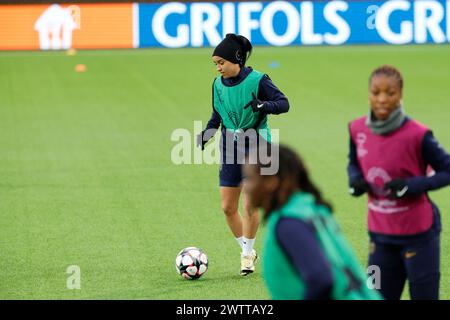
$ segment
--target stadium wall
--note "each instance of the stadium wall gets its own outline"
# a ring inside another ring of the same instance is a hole
[[[0,50],[41,50],[122,48],[165,47],[171,48],[215,46],[226,33],[238,33],[246,36],[256,45],[286,46],[295,45],[393,44],[391,45],[432,43],[437,44],[450,43],[450,0],[423,0],[411,1],[401,0],[379,1],[300,1],[188,2],[160,2],[142,3],[134,2],[34,4],[0,4]]]

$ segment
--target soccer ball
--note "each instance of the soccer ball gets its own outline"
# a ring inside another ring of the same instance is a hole
[[[208,259],[206,253],[200,249],[196,247],[187,247],[179,252],[176,258],[175,262],[177,273],[187,280],[195,280],[199,278],[207,271],[208,267]]]

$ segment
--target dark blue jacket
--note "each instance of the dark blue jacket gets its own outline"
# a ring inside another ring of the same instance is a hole
[[[292,218],[280,218],[277,224],[276,231],[276,235],[278,242],[291,262],[293,266],[301,277],[305,284],[305,300],[326,300],[330,299],[334,281],[330,264],[325,256],[318,240],[313,226],[301,220]]]

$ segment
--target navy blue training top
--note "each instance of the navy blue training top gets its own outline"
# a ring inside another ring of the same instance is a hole
[[[331,267],[322,250],[318,240],[313,226],[298,219],[281,217],[278,222],[276,229],[276,237],[283,250],[295,269],[301,277],[305,284],[305,300],[326,300],[330,299],[334,281]]]
[[[422,143],[422,156],[426,165],[430,165],[436,173],[432,176],[420,176],[407,179],[408,193],[415,194],[419,194],[438,189],[450,184],[450,156],[434,137],[432,131],[428,131],[424,136]],[[439,209],[432,201],[433,211],[433,224],[429,231],[416,235],[400,236],[383,235],[369,232],[372,239],[379,242],[397,244],[405,244],[425,239],[440,232],[441,228]],[[350,137],[349,155],[348,156],[349,161],[347,169],[350,185],[354,180],[363,176],[357,157],[356,146]],[[401,126],[411,119],[407,117]]]

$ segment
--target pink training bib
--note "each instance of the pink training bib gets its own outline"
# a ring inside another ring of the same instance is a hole
[[[366,115],[350,123],[350,130],[351,138],[357,147],[357,158],[365,179],[371,187],[368,197],[368,223],[369,231],[389,235],[411,235],[427,231],[432,225],[433,216],[431,203],[425,193],[415,197],[407,196],[401,199],[390,199],[387,191],[383,191],[384,184],[392,180],[401,178],[405,179],[418,176],[425,176],[427,169],[423,160],[421,146],[423,138],[428,129],[414,120],[410,120],[397,130],[387,135],[379,135],[373,134],[366,124]]]

